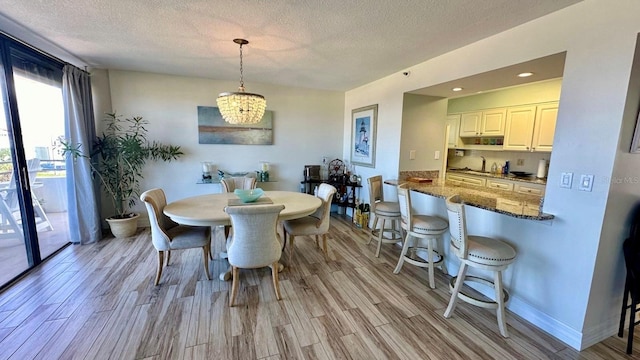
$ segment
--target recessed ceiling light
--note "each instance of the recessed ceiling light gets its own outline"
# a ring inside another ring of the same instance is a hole
[[[524,73],[520,73],[516,76],[521,77],[528,77],[533,75],[533,73],[531,72],[522,72]]]
[[[463,90],[463,88],[461,87],[455,87],[451,89],[453,90],[451,91],[457,92]]]

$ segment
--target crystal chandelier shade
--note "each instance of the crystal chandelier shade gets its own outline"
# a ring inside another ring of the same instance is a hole
[[[264,114],[266,107],[266,100],[262,95],[245,92],[243,76],[242,46],[248,44],[248,41],[243,39],[234,39],[233,41],[240,45],[240,86],[237,92],[228,92],[220,93],[217,99],[217,104],[220,112],[225,121],[232,124],[254,124],[260,122]]]

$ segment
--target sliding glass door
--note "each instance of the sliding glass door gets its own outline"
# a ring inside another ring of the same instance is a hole
[[[62,65],[10,39],[0,37],[1,95],[4,103],[0,124],[0,287],[39,263],[45,258],[69,243],[64,161],[56,151],[56,140],[64,134],[64,118],[62,92]]]

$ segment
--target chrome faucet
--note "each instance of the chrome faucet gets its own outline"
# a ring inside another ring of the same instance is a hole
[[[481,172],[485,172],[486,170],[486,160],[484,156],[481,156],[482,160],[482,163]]]

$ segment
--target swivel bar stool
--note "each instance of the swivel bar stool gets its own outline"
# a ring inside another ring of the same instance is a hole
[[[382,176],[379,175],[368,178],[369,190],[369,196],[371,211],[374,217],[374,220],[368,244],[375,239],[378,243],[375,256],[379,257],[382,243],[396,243],[402,240],[402,236],[400,224],[401,216],[400,210],[398,202],[392,202],[384,201]],[[387,222],[391,222],[391,228],[385,228]],[[379,220],[381,220],[380,228],[378,230],[377,225]],[[389,237],[385,237],[385,233],[389,233]]]
[[[460,259],[461,263],[457,277],[451,278],[450,287],[452,294],[448,306],[444,314],[446,318],[450,317],[455,308],[458,298],[473,305],[496,310],[499,329],[503,337],[508,337],[505,315],[505,304],[508,300],[509,296],[507,291],[503,289],[502,280],[502,273],[514,260],[517,252],[508,244],[499,240],[481,236],[467,235],[464,205],[458,195],[454,195],[446,199],[446,203],[449,220],[451,238],[450,243],[452,252]],[[464,293],[461,289],[465,281],[474,282],[493,287],[495,291],[495,301],[488,300]],[[478,277],[465,275],[469,266],[480,269],[492,271],[494,275],[494,282]]]
[[[435,216],[413,214],[411,207],[411,201],[410,190],[405,187],[405,185],[398,186],[398,195],[401,217],[401,227],[405,230],[406,236],[404,243],[394,274],[399,273],[405,261],[408,263],[419,267],[428,268],[429,280],[429,286],[435,289],[434,267],[439,266],[444,273],[447,273],[442,253],[437,252],[437,239],[448,230],[448,224],[445,220]],[[426,251],[427,255],[426,261],[417,256],[417,251]]]

